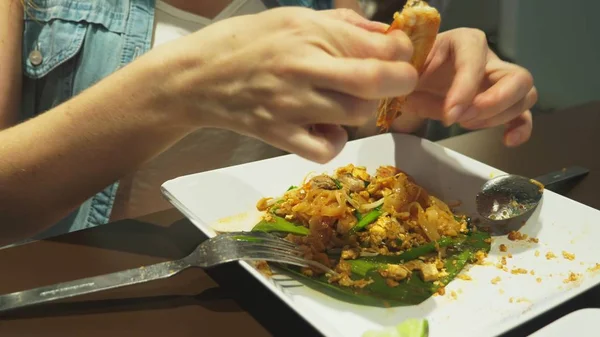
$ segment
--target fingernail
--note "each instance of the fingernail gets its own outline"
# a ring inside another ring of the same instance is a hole
[[[458,122],[466,122],[471,120],[477,117],[478,113],[478,111],[473,107],[471,107],[467,109],[463,115],[459,117]]]
[[[465,108],[461,105],[456,105],[449,111],[446,117],[446,121],[445,122],[446,126],[449,126],[455,123],[463,112]]]
[[[522,138],[520,133],[515,131],[508,134],[506,138],[506,145],[509,146],[515,146],[520,144]]]

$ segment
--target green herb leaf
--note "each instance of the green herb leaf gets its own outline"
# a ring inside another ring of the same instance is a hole
[[[400,282],[396,287],[390,287],[378,272],[387,267],[387,263],[397,263],[412,260],[428,253],[435,251],[435,245],[425,245],[411,249],[398,256],[388,256],[362,257],[358,259],[345,261],[352,266],[351,278],[355,280],[364,279],[373,279],[372,283],[361,289],[341,286],[329,283],[326,276],[314,277],[308,277],[301,273],[296,267],[282,266],[292,277],[308,287],[343,301],[356,304],[383,307],[391,307],[415,305],[425,301],[442,287],[452,281],[469,262],[475,260],[475,252],[480,251],[489,252],[490,243],[485,241],[490,238],[486,232],[474,232],[473,234],[460,236],[459,238],[443,238],[437,242],[439,246],[448,247],[445,268],[448,275],[441,278],[438,283],[423,281],[417,272],[409,278]],[[392,262],[389,258],[395,258]]]

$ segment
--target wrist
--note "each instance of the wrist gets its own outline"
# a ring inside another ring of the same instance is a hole
[[[176,51],[177,45],[173,48],[160,51],[155,50],[141,57],[127,66],[126,84],[121,84],[121,88],[126,85],[134,88],[138,88],[135,92],[130,94],[131,99],[136,101],[135,106],[141,106],[144,119],[151,118],[164,127],[184,130],[188,133],[203,127],[211,126],[211,122],[207,120],[209,115],[206,104],[198,104],[203,93],[197,80],[197,74],[201,72],[202,61],[179,56],[181,53]]]

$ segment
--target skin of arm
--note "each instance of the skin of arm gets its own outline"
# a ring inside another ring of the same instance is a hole
[[[92,195],[161,152],[193,130],[191,126],[181,123],[182,118],[174,118],[162,98],[161,89],[137,91],[139,82],[156,82],[155,78],[163,78],[167,72],[157,59],[143,57],[113,74],[69,101],[25,122],[9,127],[15,121],[20,92],[20,73],[22,18],[22,8],[19,1],[11,0],[0,4],[0,88],[0,121],[4,129],[0,133],[2,152],[0,159],[0,224],[0,246],[17,241],[51,226]]]
[[[20,35],[13,32],[21,32],[23,23],[22,19],[23,15],[23,9],[19,0],[6,0],[0,2],[0,130],[7,128],[15,124],[17,120],[19,108],[19,103],[21,95],[21,57],[22,53]]]
[[[322,124],[362,125],[369,116],[375,101],[384,97],[404,95],[415,88],[417,75],[410,69],[410,41],[396,34],[375,34],[360,28],[371,23],[358,15],[331,11],[320,12],[288,7],[249,16],[240,16],[216,23],[188,36],[155,48],[64,103],[38,116],[0,132],[0,245],[18,241],[53,225],[88,198],[157,155],[193,131],[203,127],[223,128],[260,139],[279,148],[321,163],[331,160],[344,146],[347,136],[342,128],[324,128],[313,134],[305,125]],[[4,24],[0,29],[19,41],[22,34],[18,24]],[[1,58],[13,61],[17,56],[0,48]],[[347,57],[347,62],[336,61],[338,57]],[[371,59],[366,68],[364,58]],[[208,44],[215,48],[201,48]]]

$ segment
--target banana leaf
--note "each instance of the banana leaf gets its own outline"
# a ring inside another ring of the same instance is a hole
[[[474,231],[467,234],[452,238],[444,237],[434,243],[430,243],[410,249],[398,255],[392,256],[383,256],[363,257],[353,260],[345,260],[351,265],[352,271],[351,278],[355,280],[370,278],[373,282],[362,288],[352,288],[329,283],[325,275],[317,277],[309,277],[301,273],[299,267],[284,265],[278,265],[295,279],[306,286],[340,300],[355,304],[382,307],[393,307],[415,305],[424,301],[450,282],[457,276],[467,263],[475,261],[475,255],[477,251],[490,252],[489,234],[481,231]],[[416,273],[396,286],[391,288],[378,271],[385,268],[389,264],[402,263],[435,252],[438,247],[446,247],[445,269],[448,275],[443,277],[436,282],[426,282]],[[299,227],[281,218],[285,223],[280,220],[270,224],[271,231],[284,232],[291,226]],[[264,230],[266,224],[262,222],[255,226],[256,230]],[[297,235],[308,235],[298,233],[293,227]],[[278,228],[277,224],[284,225]]]

